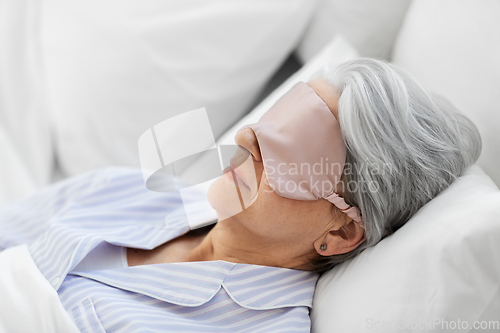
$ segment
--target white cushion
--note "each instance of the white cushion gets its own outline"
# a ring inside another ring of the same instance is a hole
[[[361,56],[380,58],[388,58],[410,0],[358,0],[354,1],[338,0],[320,0],[315,14],[297,50],[300,59],[304,62],[309,60],[337,33],[343,34],[359,52]]]
[[[247,115],[239,121],[221,136],[217,143],[220,144],[235,144],[234,137],[238,129],[247,124],[253,123],[257,122],[264,113],[283,95],[295,84],[300,81],[306,82],[316,75],[318,75],[324,66],[335,66],[343,62],[357,58],[359,56],[355,48],[340,34],[334,37],[321,51],[301,68],[301,69],[291,76],[277,88]],[[186,179],[196,179],[196,174],[201,166],[208,162],[209,156],[205,155],[198,160],[180,176]]]
[[[500,263],[496,257],[500,249],[500,191],[486,174],[475,165],[471,170],[426,205],[399,230],[372,248],[366,250],[354,259],[337,266],[320,278],[315,294],[312,313],[313,332],[360,332],[445,331],[453,325],[469,325],[469,332],[476,321],[500,321]]]
[[[23,160],[23,158],[12,139],[4,129],[0,122],[0,154],[1,158],[0,169],[0,207],[22,198],[32,193],[36,190],[36,185],[33,180],[30,170]]]
[[[76,333],[78,329],[62,305],[57,292],[40,271],[30,254],[26,244],[13,247],[0,251],[0,286],[0,329],[0,333],[17,332],[31,332],[48,333],[59,332]]]
[[[54,166],[53,147],[48,116],[46,112],[45,93],[44,86],[45,82],[40,72],[42,67],[39,47],[39,2],[27,0],[1,0],[0,5],[0,136],[0,205],[12,201],[22,198],[33,193],[36,188],[42,187],[50,183]]]
[[[44,68],[47,78],[57,157],[65,175],[74,175],[92,168],[110,165],[139,166],[137,138],[147,129],[169,117],[202,107],[206,107],[215,137],[219,136],[243,115],[266,81],[294,48],[312,15],[315,3],[308,0],[244,1],[201,0],[181,1],[146,0],[142,1],[116,0],[48,0],[42,2],[41,32]]]
[[[477,126],[483,139],[483,152],[479,160],[479,166],[500,186],[500,75],[500,2],[496,0],[484,0],[480,1],[470,0],[414,0],[410,7],[394,48],[393,62],[408,70],[422,83],[433,91],[446,97],[458,108],[466,113]]]

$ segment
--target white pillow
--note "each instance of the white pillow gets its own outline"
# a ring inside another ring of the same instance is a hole
[[[483,151],[478,163],[489,176],[500,186],[500,113],[500,23],[500,2],[496,0],[477,1],[473,0],[420,0],[412,2],[394,48],[393,62],[410,71],[418,80],[432,91],[444,96],[465,113],[477,125],[483,140]]]
[[[32,174],[23,160],[23,158],[12,139],[4,130],[1,122],[0,125],[0,206],[9,204],[14,201],[21,199],[29,194],[34,192],[37,186],[32,178]]]
[[[338,0],[320,0],[315,14],[297,50],[298,57],[304,62],[310,60],[336,33],[341,33],[349,40],[362,56],[380,58],[388,58],[410,0],[358,0],[354,1]]]
[[[39,45],[39,2],[26,0],[1,0],[0,5],[0,137],[0,205],[23,198],[31,194],[37,189],[50,183],[54,166],[53,145],[50,130],[50,124],[46,110],[45,81],[40,72],[42,67]]]
[[[291,76],[277,88],[247,115],[239,121],[221,136],[217,143],[220,144],[235,144],[234,137],[238,129],[247,124],[253,123],[257,122],[264,113],[283,95],[296,83],[300,81],[306,82],[319,73],[324,66],[335,66],[343,62],[355,59],[360,57],[355,49],[342,35],[338,34],[314,57],[301,68],[301,69]],[[189,168],[184,171],[180,176],[186,179],[194,179],[200,167],[207,163],[209,156],[204,156],[199,159]]]
[[[310,0],[240,1],[214,0],[165,1],[161,0],[87,0],[48,0],[40,3],[43,16],[39,19],[44,65],[49,93],[49,105],[52,117],[57,158],[64,175],[74,175],[96,167],[111,165],[139,166],[137,139],[145,130],[166,119],[189,110],[206,107],[215,137],[219,136],[245,113],[267,80],[295,47],[312,15],[316,4]]]
[[[491,325],[500,325],[500,262],[497,257],[500,252],[500,192],[493,182],[478,166],[474,166],[466,175],[457,180],[448,188],[427,204],[399,230],[372,248],[368,249],[352,260],[339,265],[321,277],[317,286],[311,315],[313,332],[378,332],[423,331],[448,331],[468,325],[470,332],[476,320],[481,325],[489,325],[487,321],[497,321]]]

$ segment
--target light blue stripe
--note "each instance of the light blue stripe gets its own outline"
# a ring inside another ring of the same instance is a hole
[[[238,264],[221,261],[179,263],[141,266],[121,269],[86,272],[67,272],[101,242],[106,241],[115,245],[149,249],[160,245],[190,230],[179,194],[154,193],[146,189],[140,172],[129,169],[114,169],[93,172],[55,185],[22,204],[18,204],[0,217],[0,227],[17,237],[0,239],[0,246],[22,240],[30,240],[30,251],[41,272],[51,283],[56,277],[63,280],[54,286],[65,309],[71,314],[81,331],[135,332],[166,331],[201,332],[308,332],[310,327],[309,312],[317,274],[279,268]],[[198,212],[194,204],[192,213],[206,216],[201,205]],[[198,200],[194,195],[190,202]]]
[[[126,325],[151,331],[173,331],[178,330],[208,332],[212,331],[229,332],[237,332],[243,330],[254,332],[260,327],[266,327],[274,325],[282,331],[285,327],[291,331],[308,331],[309,321],[306,308],[279,309],[266,311],[243,309],[231,302],[216,311],[204,312],[197,316],[186,316],[191,312],[201,310],[197,308],[190,308],[180,307],[173,311],[159,306],[162,303],[148,304],[144,304],[135,300],[122,299],[116,300],[116,294],[110,294],[104,285],[94,282],[98,287],[90,290],[91,296],[95,298],[94,304],[97,313],[116,311],[111,317],[103,313],[99,317],[107,331],[117,332]],[[212,302],[216,303],[227,299],[227,295],[221,290],[211,302],[200,307],[210,307]],[[115,303],[120,302],[120,307],[109,306],[105,303]],[[75,280],[86,280],[81,277],[76,277]],[[87,284],[89,281],[76,284],[78,285]],[[227,313],[235,313],[233,315],[226,317]],[[273,332],[271,328],[266,332]],[[146,301],[143,297],[140,301]]]

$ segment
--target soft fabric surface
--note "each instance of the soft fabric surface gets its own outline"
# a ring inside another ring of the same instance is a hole
[[[216,138],[245,114],[262,87],[297,44],[313,12],[316,2],[307,0],[245,0],[241,1],[211,0],[166,1],[160,0],[130,1],[114,0],[89,0],[84,3],[76,0],[48,0],[42,2],[40,42],[47,80],[48,96],[58,161],[65,175],[70,176],[98,167],[114,165],[139,166],[137,139],[145,130],[170,117],[202,107],[207,109],[214,134]],[[176,141],[176,132],[168,140]]]
[[[26,245],[20,245],[0,252],[0,333],[25,332],[36,332],[45,333],[63,332],[68,333],[79,332],[62,306],[57,293],[38,269],[29,252]]]
[[[0,207],[1,207],[16,199],[20,199],[28,193],[34,192],[37,186],[30,171],[30,167],[25,164],[23,157],[19,150],[17,145],[13,142],[12,138],[4,129],[0,122]]]
[[[246,113],[265,83],[296,46],[316,7],[316,1],[302,0],[245,0],[241,1],[215,0],[162,1],[92,0],[83,3],[73,0],[0,0],[0,122],[3,126],[0,149],[0,164],[11,164],[10,159],[19,159],[28,173],[0,171],[0,183],[10,184],[0,189],[0,204],[19,199],[58,179],[84,172],[96,167],[115,165],[139,166],[137,139],[146,129],[170,116],[201,107],[207,107],[215,137],[219,136]],[[30,187],[15,186],[15,182],[30,182]],[[172,133],[170,140],[176,140],[176,133]],[[7,139],[12,147],[5,148]]]
[[[499,134],[500,118],[499,106],[500,102],[500,27],[498,23],[500,15],[500,2],[496,0],[475,1],[471,0],[417,0],[412,2],[394,47],[393,63],[403,67],[410,71],[418,81],[427,86],[431,91],[443,95],[468,116],[477,125],[483,140],[483,151],[478,163],[488,175],[500,186],[500,138]]]
[[[349,332],[446,331],[446,325],[457,325],[458,321],[466,323],[471,330],[475,321],[500,321],[500,263],[497,258],[500,248],[500,191],[486,174],[475,165],[468,174],[455,181],[452,185],[423,207],[408,223],[395,233],[352,260],[339,265],[321,277],[316,289],[312,313],[313,332]]]
[[[42,68],[39,45],[39,15],[41,2],[34,0],[0,0],[0,162],[0,205],[19,199],[50,183],[54,165],[54,161],[49,119],[47,115],[45,83],[40,72]]]
[[[342,33],[347,39],[359,52],[361,56],[388,59],[393,45],[409,4],[411,0],[358,0],[354,1],[338,0],[320,0],[310,24],[297,50],[298,57],[304,62],[310,60],[335,34]]]

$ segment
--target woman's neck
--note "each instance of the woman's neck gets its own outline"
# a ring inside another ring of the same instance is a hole
[[[271,244],[267,241],[252,234],[245,228],[236,222],[227,220],[216,224],[198,245],[189,251],[188,257],[188,261],[202,261],[221,260],[238,263],[280,267],[296,269],[308,270],[309,254],[305,255],[293,256],[293,251],[291,251],[281,244]]]
[[[129,266],[178,262],[208,261],[221,260],[230,262],[268,266],[282,267],[294,269],[309,270],[308,262],[310,255],[296,255],[292,250],[297,247],[292,244],[274,244],[268,240],[257,237],[237,222],[225,220],[214,225],[195,230],[161,245],[153,250],[145,250],[129,248],[127,254]]]

